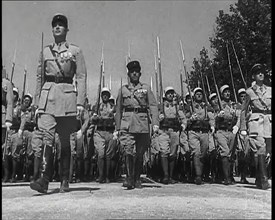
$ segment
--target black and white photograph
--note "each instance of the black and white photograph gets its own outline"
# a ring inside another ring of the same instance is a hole
[[[75,1],[6,1],[2,2],[2,200],[1,212],[3,220],[16,219],[24,220],[37,219],[57,220],[124,219],[272,219],[272,50],[272,31],[271,0],[165,0],[95,1],[91,0]]]

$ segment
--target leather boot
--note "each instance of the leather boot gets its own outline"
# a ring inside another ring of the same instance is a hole
[[[45,144],[42,148],[42,158],[43,158],[42,162],[42,166],[41,177],[37,180],[31,183],[30,184],[30,188],[41,193],[47,193],[49,182],[50,177],[52,176],[53,158],[53,151],[52,146],[46,145]]]
[[[60,193],[68,192],[69,190],[69,183],[70,173],[71,157],[71,153],[70,146],[63,146],[62,148],[61,146],[61,150],[60,167],[60,181],[61,179],[60,188]]]
[[[229,177],[229,173],[230,165],[229,158],[227,157],[223,157],[222,160],[222,166],[224,177],[224,185],[228,185],[232,184],[230,179]]]
[[[33,180],[30,182],[33,182],[37,180],[38,180],[38,179],[40,175],[40,165],[41,161],[40,158],[36,157],[34,159],[33,177]]]
[[[10,174],[9,170],[10,172],[9,166],[10,168],[9,164],[9,160],[8,156],[5,156],[5,160],[3,161],[4,171],[4,175],[3,182],[5,183],[9,181]]]
[[[84,182],[88,182],[90,178],[89,174],[90,172],[91,174],[90,169],[92,169],[91,165],[90,160],[86,159],[84,161],[84,167],[83,180]]]
[[[98,163],[97,161],[99,176],[97,182],[102,183],[104,183],[104,158],[99,158],[98,156]]]
[[[164,175],[162,182],[164,184],[168,184],[169,182],[169,178],[168,163],[168,158],[166,157],[161,157],[161,163],[163,171],[163,177]]]
[[[255,184],[257,188],[261,189],[261,175],[259,167],[259,164],[258,155],[256,155],[254,156],[255,168]]]
[[[202,182],[202,177],[201,179],[203,169],[201,160],[198,156],[194,155],[193,162],[194,162],[195,174],[196,172],[195,184],[200,185],[204,182]]]
[[[111,164],[111,160],[112,159],[108,158],[106,160],[106,183],[110,183],[110,172]]]
[[[241,178],[240,181],[243,184],[247,184],[249,183],[246,178],[247,172],[247,165],[245,156],[242,154],[239,156],[241,157],[239,161],[239,170]]]
[[[141,172],[142,168],[142,164],[143,162],[141,158],[139,157],[138,156],[134,162],[135,164],[134,163],[135,170],[134,175],[135,175],[134,179],[135,185],[134,183],[135,187],[136,188],[141,189],[142,187],[142,185],[140,177]]]
[[[214,151],[211,151],[210,156],[209,166],[210,166],[211,179],[210,183],[214,183],[216,182],[216,178],[217,170],[216,171],[217,165],[217,161],[216,157],[217,155],[216,150],[212,150]]]
[[[69,182],[72,183],[73,183],[75,167],[75,159],[72,155],[71,158],[70,162],[69,175]]]
[[[127,189],[134,189],[135,185],[134,187],[134,157],[131,155],[127,155],[126,158],[126,165],[128,176],[128,182]]]
[[[76,175],[76,182],[78,183],[82,181],[83,179],[83,174],[82,170],[83,172],[84,163],[82,159],[81,158],[77,158]]]
[[[170,158],[169,165],[169,174],[170,172],[169,184],[173,184],[177,183],[177,181],[173,179],[173,175],[175,164],[175,162],[176,158]]]
[[[16,165],[18,165],[18,161],[14,158],[12,160],[12,174],[11,183],[15,183],[16,181],[16,175],[18,166]]]
[[[62,193],[69,192],[69,183],[68,179],[64,179],[61,181],[60,190],[59,192]]]
[[[270,186],[268,182],[267,172],[266,167],[265,159],[265,155],[261,154],[262,155],[258,155],[259,169],[260,176],[261,180],[261,189],[265,190],[269,188],[270,188]]]

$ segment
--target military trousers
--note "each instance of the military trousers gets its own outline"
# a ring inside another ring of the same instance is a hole
[[[209,134],[207,133],[198,132],[191,130],[189,131],[188,132],[189,144],[191,152],[192,155],[201,158],[205,158],[207,155],[208,150],[209,146]]]
[[[108,131],[102,131],[96,130],[93,137],[94,137],[94,144],[96,152],[98,156],[98,158],[103,158],[112,159],[115,155],[117,151],[117,141],[113,139],[113,133]]]
[[[234,146],[235,136],[236,135],[231,132],[233,131],[218,130],[215,135],[216,140],[219,147],[218,146],[218,151],[221,157],[230,157]]]
[[[176,132],[171,129],[167,129],[169,130],[159,130],[159,135],[157,136],[158,140],[160,156],[163,157],[177,157],[178,150],[179,144],[179,131]]]

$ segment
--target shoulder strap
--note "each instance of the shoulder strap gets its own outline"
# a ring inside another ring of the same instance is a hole
[[[61,67],[61,66],[57,59],[55,54],[52,49],[53,49],[51,44],[49,47],[49,48],[52,54],[55,59],[54,59],[59,69],[59,70],[63,77],[65,77],[64,72]]]
[[[255,87],[252,87],[252,90],[254,93],[258,98],[262,105],[267,109],[268,109],[267,105],[266,104],[260,97],[257,93]]]

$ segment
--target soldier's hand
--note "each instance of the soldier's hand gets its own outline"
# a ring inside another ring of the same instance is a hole
[[[218,117],[223,117],[225,114],[226,113],[222,110],[218,113]]]
[[[117,140],[118,139],[119,131],[114,131],[113,134],[113,140]]]
[[[213,126],[211,126],[211,134],[213,135],[215,131],[215,127]]]
[[[159,131],[159,126],[157,125],[153,125],[153,132],[156,133]]]
[[[239,127],[235,125],[234,127],[233,125],[233,131],[232,132],[233,134],[237,134],[237,133],[239,129]]]
[[[78,105],[77,108],[77,115],[80,116],[81,116],[82,112],[84,111],[84,107],[80,105]]]
[[[193,114],[192,114],[190,119],[192,120],[196,120],[197,118],[197,114],[195,113]]]
[[[82,137],[82,133],[81,129],[77,131],[76,135],[77,139],[80,139]]]
[[[20,129],[18,131],[18,137],[21,138],[22,136],[23,131]]]
[[[164,114],[160,114],[159,117],[159,121],[161,121],[165,118]]]
[[[5,122],[5,123],[7,130],[10,130],[10,128],[12,125],[12,123],[10,122]]]
[[[247,131],[243,130],[242,129],[241,134],[242,136],[246,136],[247,135]]]

